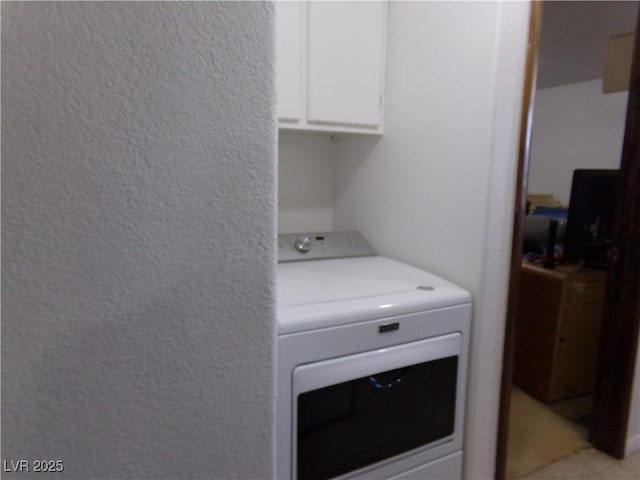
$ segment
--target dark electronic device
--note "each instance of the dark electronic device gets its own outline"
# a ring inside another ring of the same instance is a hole
[[[544,268],[551,269],[555,268],[555,251],[556,241],[558,226],[558,220],[551,220],[549,223],[549,227],[548,240],[545,258],[543,264]]]
[[[564,259],[571,263],[583,262],[586,267],[605,269],[607,265],[607,254],[612,242],[612,233],[613,219],[616,201],[617,182],[620,170],[590,169],[578,169],[574,171],[572,185],[564,245]]]

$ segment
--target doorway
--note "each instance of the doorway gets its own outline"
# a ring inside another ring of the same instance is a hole
[[[532,136],[531,123],[532,114],[534,125],[538,112],[534,113],[533,105],[537,92],[539,95],[536,104],[541,101],[551,102],[550,107],[557,108],[570,95],[577,94],[580,89],[585,90],[594,86],[588,85],[589,81],[579,77],[570,78],[569,87],[563,89],[561,84],[552,85],[557,78],[549,83],[549,74],[545,79],[542,66],[550,60],[544,57],[545,53],[544,44],[541,46],[541,30],[544,43],[544,34],[550,35],[545,23],[545,14],[547,20],[553,22],[554,15],[571,14],[575,17],[572,21],[582,21],[589,24],[585,12],[575,13],[587,3],[587,8],[600,9],[600,21],[593,20],[591,25],[585,25],[592,29],[594,24],[602,26],[604,17],[616,16],[607,9],[635,7],[632,16],[628,12],[622,15],[632,19],[631,26],[608,34],[609,36],[634,30],[637,16],[637,4],[617,2],[554,2],[544,5],[544,16],[542,2],[534,2],[532,11],[531,34],[528,74],[529,85],[524,90],[531,96],[525,99],[525,108],[523,114],[523,128],[521,141],[517,204],[515,220],[514,245],[512,260],[511,283],[505,350],[501,406],[496,473],[497,478],[524,478],[527,469],[540,468],[535,463],[514,474],[514,470],[507,472],[506,465],[509,434],[509,413],[519,408],[530,409],[526,417],[535,418],[537,423],[542,424],[546,414],[543,410],[559,400],[578,402],[578,411],[573,407],[573,418],[567,421],[569,436],[573,435],[574,447],[568,447],[579,449],[589,445],[589,440],[598,448],[618,457],[623,456],[625,432],[628,419],[631,385],[637,340],[637,284],[638,264],[635,262],[635,272],[630,278],[626,269],[627,279],[636,286],[635,297],[636,304],[635,317],[628,315],[625,321],[610,321],[601,334],[601,341],[590,337],[592,359],[585,362],[592,364],[591,378],[584,379],[585,364],[581,366],[581,380],[592,385],[591,391],[585,390],[584,386],[576,386],[577,381],[565,378],[559,385],[566,388],[564,392],[551,388],[551,377],[556,377],[558,372],[553,366],[549,367],[554,375],[549,375],[545,378],[544,369],[541,365],[541,359],[548,360],[547,356],[533,357],[542,353],[530,351],[536,346],[528,345],[522,346],[522,338],[539,340],[543,333],[550,335],[556,341],[566,341],[557,332],[553,332],[553,322],[547,325],[540,325],[539,319],[545,317],[545,308],[549,311],[549,302],[561,302],[561,294],[565,284],[575,280],[572,273],[562,272],[555,269],[547,272],[537,265],[532,271],[531,267],[525,271],[522,266],[522,247],[524,243],[524,233],[525,213],[527,202],[527,179],[530,188],[535,184],[535,193],[551,193],[544,190],[540,191],[540,179],[545,177],[538,174],[541,169],[536,164],[536,142],[541,140],[540,127]],[[611,312],[615,302],[621,300],[619,293],[612,296],[611,291],[612,276],[611,271],[616,269],[614,265],[609,267],[609,274],[603,271],[594,273],[593,278],[587,279],[578,279],[577,285],[587,285],[586,289],[600,294],[600,310],[603,303],[606,311]],[[632,139],[640,136],[637,121],[627,124],[627,137],[625,141],[625,150],[627,157],[635,155],[633,162],[627,161],[623,177],[633,177],[630,165],[638,163],[637,150],[633,151]],[[558,204],[550,206],[562,207],[568,205],[568,194],[561,192],[549,200]],[[527,313],[538,322],[528,331],[523,331],[522,321],[518,322]],[[553,434],[542,435],[542,444],[547,443],[544,439],[561,436],[561,426],[556,426],[552,423],[549,429]],[[616,340],[620,342],[621,334],[632,341],[618,353],[613,346]],[[618,213],[618,217],[629,220],[629,216],[637,215],[637,210],[628,210]],[[621,148],[624,129],[624,117],[617,142]],[[632,187],[638,188],[637,178],[633,187],[630,179],[625,187],[630,192],[634,191]],[[573,428],[571,420],[581,420],[585,425],[579,426]],[[512,388],[512,382],[516,380],[524,388],[516,389]],[[545,152],[548,157],[551,150],[538,147],[537,153]],[[548,387],[535,389],[531,384],[537,382]],[[539,406],[542,408],[540,416],[531,409]],[[566,30],[572,23],[565,18],[563,25]],[[561,180],[562,174],[552,175],[554,180]],[[569,75],[573,74],[568,67],[562,74]],[[636,136],[630,135],[630,129],[636,128]],[[581,36],[566,31],[574,39]],[[529,371],[522,366],[529,360]],[[571,375],[576,373],[574,360],[572,370]],[[531,380],[531,375],[537,375],[541,378]],[[558,449],[554,449],[553,454],[563,453]],[[530,453],[529,444],[523,451]],[[594,165],[575,165],[579,167],[590,167]],[[613,364],[607,371],[606,364]],[[598,165],[598,167],[610,167],[610,165]],[[528,350],[526,351],[519,350],[519,346]],[[536,81],[538,81],[538,90],[536,90]],[[573,145],[574,149],[582,145]],[[563,158],[571,152],[565,152]],[[598,351],[602,352],[598,360]],[[566,385],[572,381],[575,385]],[[574,9],[573,13],[565,10]],[[532,294],[537,301],[532,301]],[[540,69],[536,66],[539,60]],[[623,104],[626,108],[626,97]],[[608,361],[603,362],[605,355]],[[552,317],[547,311],[547,317]],[[607,293],[605,298],[605,284]],[[554,94],[559,95],[552,99]],[[583,117],[588,114],[583,112]],[[615,376],[615,382],[611,377]],[[540,271],[534,269],[539,267]],[[575,303],[575,298],[571,300]],[[535,74],[539,71],[540,75]]]

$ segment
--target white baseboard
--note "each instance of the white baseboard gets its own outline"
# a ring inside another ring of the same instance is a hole
[[[640,452],[640,434],[633,437],[627,439],[626,444],[625,453],[625,457],[628,457],[638,452]]]

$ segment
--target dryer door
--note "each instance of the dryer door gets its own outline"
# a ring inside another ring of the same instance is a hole
[[[456,333],[430,339],[297,367],[293,374],[294,413],[293,472],[297,473],[297,480],[328,479],[348,473],[412,450],[428,448],[451,439],[456,425],[456,395],[460,380],[458,375],[462,338],[460,334]]]

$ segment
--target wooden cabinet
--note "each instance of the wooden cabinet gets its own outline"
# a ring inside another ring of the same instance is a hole
[[[276,59],[277,67],[279,127],[283,129],[318,131],[332,133],[354,133],[383,134],[386,58],[387,2],[373,1],[359,2],[276,2]]]
[[[549,271],[536,264],[523,263],[521,279],[518,317],[516,327],[516,336],[513,383],[540,401],[547,403],[562,399],[591,393],[594,385],[604,293],[607,272],[575,266],[560,267]]]

